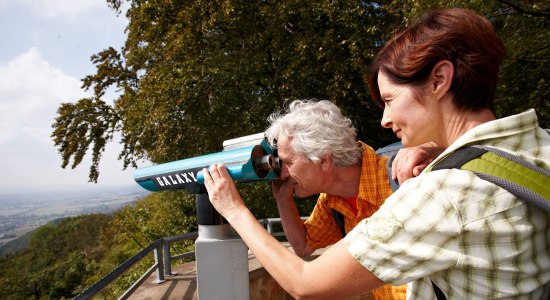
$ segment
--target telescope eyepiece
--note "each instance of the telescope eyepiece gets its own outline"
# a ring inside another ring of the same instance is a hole
[[[260,178],[264,178],[270,171],[277,172],[279,171],[278,159],[271,154],[267,154],[257,158],[253,160],[253,167],[255,172]]]

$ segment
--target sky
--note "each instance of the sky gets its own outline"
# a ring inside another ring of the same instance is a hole
[[[118,186],[135,184],[132,177],[133,169],[122,171],[122,162],[116,159],[122,148],[117,140],[110,143],[102,157],[99,169],[99,180],[97,184],[88,182],[88,175],[91,158],[87,156],[83,162],[74,169],[61,169],[62,160],[51,138],[52,128],[60,103],[73,102],[92,94],[81,89],[81,79],[88,75],[95,74],[95,67],[90,60],[91,56],[111,46],[118,50],[122,47],[126,37],[124,31],[128,23],[123,14],[119,16],[109,8],[104,0],[0,0],[0,194],[55,189],[59,190]],[[114,93],[104,100],[113,101]]]

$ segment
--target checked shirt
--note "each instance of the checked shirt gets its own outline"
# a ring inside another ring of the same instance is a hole
[[[550,287],[550,214],[522,201],[498,186],[481,179],[469,171],[446,169],[424,173],[407,181],[369,218],[361,222],[345,238],[348,250],[365,267],[384,282],[398,285],[408,283],[407,299],[435,299],[432,281],[445,293],[448,299],[541,299]],[[546,170],[550,170],[550,135],[538,126],[535,110],[529,110],[524,113],[485,123],[468,131],[439,156],[436,161],[462,146],[474,144],[492,146],[517,155]]]

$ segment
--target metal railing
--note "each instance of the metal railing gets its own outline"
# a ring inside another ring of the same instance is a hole
[[[185,257],[194,256],[194,252],[188,252],[174,256],[170,256],[170,244],[174,242],[188,240],[195,240],[198,236],[198,232],[192,232],[186,234],[162,238],[155,241],[120,265],[115,269],[98,281],[75,297],[74,300],[90,299],[127,271],[133,266],[152,252],[154,252],[155,263],[128,289],[117,299],[127,299],[152,273],[156,271],[156,278],[155,283],[161,283],[165,281],[165,275],[173,275],[171,271],[171,261],[177,259]]]
[[[175,260],[187,257],[192,257],[196,253],[192,251],[172,256],[170,252],[170,244],[187,240],[195,240],[198,236],[198,232],[191,232],[186,234],[167,237],[162,238],[155,241],[120,265],[108,274],[72,299],[79,300],[90,299],[139,262],[152,252],[156,262],[135,282],[117,299],[121,300],[126,299],[156,270],[156,278],[155,283],[161,283],[165,281],[165,276],[170,276],[178,274],[171,272],[171,262]],[[274,231],[274,224],[281,224],[280,218],[267,218],[258,220],[272,236],[284,236],[284,232],[278,232]],[[301,218],[305,220],[306,216]]]

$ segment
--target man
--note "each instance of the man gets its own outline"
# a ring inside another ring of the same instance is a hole
[[[273,193],[277,203],[283,227],[288,240],[297,255],[302,256],[310,255],[314,250],[336,243],[360,221],[371,216],[392,192],[388,178],[387,157],[378,155],[370,146],[356,140],[356,133],[349,119],[343,116],[337,106],[330,101],[294,100],[288,107],[286,113],[278,112],[271,115],[269,119],[271,124],[266,133],[268,141],[276,148],[281,162],[281,180],[273,181]],[[309,218],[303,223],[294,201],[293,194],[301,198],[316,194],[321,194]],[[405,299],[406,293],[405,286],[396,287],[387,285],[372,292],[377,299]],[[394,144],[388,151],[397,150]]]

